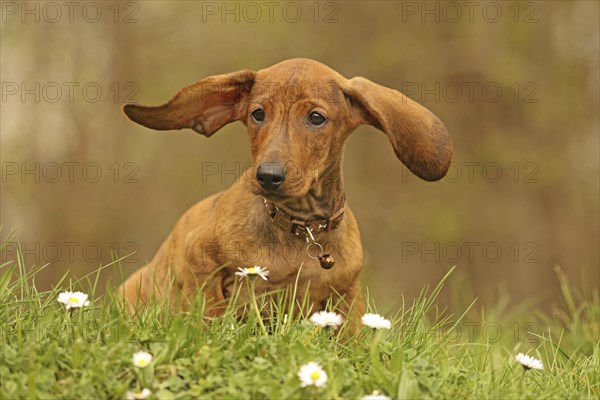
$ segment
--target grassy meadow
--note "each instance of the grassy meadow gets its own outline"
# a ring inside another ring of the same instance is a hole
[[[2,265],[0,283],[2,333],[0,369],[2,380],[0,395],[2,399],[60,398],[65,399],[123,399],[145,389],[149,398],[172,399],[359,399],[372,394],[398,399],[423,398],[531,398],[598,398],[600,394],[600,352],[599,335],[600,305],[598,289],[581,294],[571,291],[567,278],[557,271],[567,307],[546,315],[531,310],[509,315],[500,309],[480,310],[476,301],[460,315],[451,315],[436,305],[436,297],[452,279],[452,270],[435,286],[424,288],[419,298],[385,314],[392,324],[391,329],[377,330],[364,326],[353,335],[344,324],[340,329],[318,327],[309,321],[310,309],[299,312],[286,308],[282,295],[258,298],[256,303],[261,313],[249,312],[244,320],[236,318],[233,306],[221,317],[211,320],[204,319],[204,301],[199,295],[189,313],[171,314],[166,303],[154,303],[133,319],[113,291],[101,297],[95,297],[99,271],[70,282],[67,277],[55,283],[53,290],[41,292],[36,289],[35,277],[41,268],[28,269],[19,258]],[[301,387],[299,368],[312,361],[319,363],[328,379],[320,386]],[[59,293],[66,290],[81,291],[89,295],[90,304],[85,307],[68,309],[57,301]],[[544,370],[526,369],[514,359],[520,351],[543,361]],[[132,356],[140,351],[151,353],[152,361],[144,368],[134,366]],[[102,268],[119,269],[118,260]],[[377,312],[376,305],[369,301],[368,312]]]

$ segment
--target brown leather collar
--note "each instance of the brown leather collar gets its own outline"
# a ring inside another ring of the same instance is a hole
[[[343,216],[345,199],[342,204],[342,207],[329,218],[311,221],[304,221],[295,219],[290,215],[280,209],[274,204],[263,197],[264,204],[268,215],[274,224],[290,234],[299,235],[307,235],[308,228],[313,235],[323,231],[330,231],[338,228]]]

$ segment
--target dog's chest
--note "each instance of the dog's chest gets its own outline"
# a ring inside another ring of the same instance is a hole
[[[340,256],[334,267],[328,270],[322,268],[318,260],[311,258],[306,251],[306,244],[301,242],[300,245],[290,246],[263,246],[254,248],[252,252],[239,253],[237,257],[232,257],[225,260],[231,274],[224,284],[226,296],[233,290],[234,280],[233,272],[240,268],[245,268],[253,266],[259,266],[269,271],[267,280],[256,278],[256,292],[263,292],[296,287],[296,293],[309,291],[314,300],[320,299],[327,297],[335,290],[341,290],[350,285],[353,277],[347,274],[346,260]]]
[[[341,235],[336,232],[316,236],[314,239],[320,246],[309,245],[309,241],[300,236],[294,236],[282,230],[276,230],[271,226],[249,232],[243,225],[234,230],[230,229],[221,236],[230,238],[227,242],[220,243],[222,257],[215,261],[220,265],[228,265],[224,286],[225,297],[231,296],[235,290],[234,285],[238,278],[234,274],[238,269],[259,266],[269,271],[267,280],[256,278],[256,292],[269,292],[294,287],[298,296],[309,291],[312,300],[320,301],[337,292],[343,292],[355,281],[361,266],[361,258],[354,247],[345,242],[348,235]],[[330,269],[323,269],[316,256],[330,254],[335,258],[335,265]]]

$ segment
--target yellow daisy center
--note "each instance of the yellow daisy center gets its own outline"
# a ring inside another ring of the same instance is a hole
[[[252,274],[256,273],[255,271],[255,267],[251,267],[249,268],[248,269],[248,273]]]
[[[138,365],[143,366],[147,365],[148,363],[149,362],[145,359],[142,359],[138,360]]]
[[[316,371],[311,373],[310,378],[314,381],[318,380],[321,376],[322,375],[318,372]]]
[[[70,297],[68,301],[70,303],[78,303],[79,301],[80,300],[76,297]]]

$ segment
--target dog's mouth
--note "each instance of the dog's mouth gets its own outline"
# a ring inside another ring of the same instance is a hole
[[[260,195],[268,200],[275,202],[279,201],[283,201],[289,198],[289,196],[273,193],[261,193]]]
[[[293,197],[282,193],[273,192],[269,192],[261,189],[254,192],[255,195],[263,197],[268,200],[274,203],[278,203],[283,202]]]
[[[304,197],[307,194],[308,190],[304,190],[304,187],[296,188],[298,187],[289,187],[290,185],[286,182],[283,187],[277,190],[268,190],[256,183],[252,185],[251,190],[254,195],[261,196],[272,202],[276,203],[290,200],[291,199]]]

